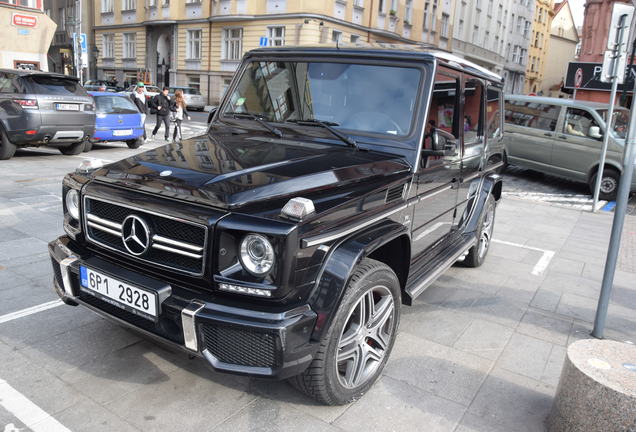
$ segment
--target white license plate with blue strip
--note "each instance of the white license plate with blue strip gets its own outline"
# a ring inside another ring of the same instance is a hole
[[[127,282],[117,279],[109,275],[82,265],[80,268],[80,288],[84,291],[109,303],[122,309],[151,320],[156,320],[158,308],[158,298],[157,293],[132,285]]]

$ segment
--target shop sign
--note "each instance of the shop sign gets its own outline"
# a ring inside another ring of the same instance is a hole
[[[16,13],[12,13],[12,24],[16,26],[31,27],[36,27],[38,19],[38,17],[36,16]]]

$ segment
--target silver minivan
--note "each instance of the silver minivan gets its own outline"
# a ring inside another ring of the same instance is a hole
[[[606,130],[607,104],[558,98],[516,95],[505,95],[505,107],[504,162],[573,180],[587,183],[592,191],[595,185],[603,139]],[[600,199],[611,200],[616,196],[622,165],[623,152],[629,117],[629,110],[617,106],[614,113],[614,125],[610,135],[605,166],[601,182]],[[636,192],[636,177],[632,179],[631,190]]]

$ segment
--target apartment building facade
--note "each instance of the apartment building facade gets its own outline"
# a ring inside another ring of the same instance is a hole
[[[551,24],[554,14],[554,0],[535,0],[535,10],[532,28],[532,35],[528,52],[528,62],[526,69],[525,93],[542,93],[542,87],[547,56],[549,49]]]
[[[452,50],[452,0],[267,0],[260,1],[234,0],[95,0],[94,5],[94,31],[97,50],[97,69],[99,78],[116,78],[119,83],[132,83],[140,79],[159,85],[195,86],[214,104],[221,98],[245,52],[263,45],[273,46],[338,42],[359,42],[418,43]]]
[[[554,17],[551,24],[549,50],[546,57],[546,61],[542,86],[542,90],[544,95],[556,97],[563,96],[562,89],[565,82],[569,62],[575,61],[576,57],[576,50],[579,43],[579,37],[568,0],[561,2],[554,5]]]

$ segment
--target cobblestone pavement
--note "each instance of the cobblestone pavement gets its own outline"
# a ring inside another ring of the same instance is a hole
[[[61,234],[61,178],[86,156],[116,160],[162,144],[151,141],[136,151],[119,144],[100,145],[91,153],[70,158],[51,150],[20,150],[14,159],[0,162],[0,396],[0,430],[67,431],[293,431],[385,431],[530,432],[545,430],[544,421],[550,409],[568,344],[589,335],[597,303],[612,215],[607,213],[596,214],[525,199],[504,199],[497,209],[494,240],[484,265],[476,269],[452,267],[411,306],[402,308],[400,332],[385,372],[371,390],[357,402],[341,407],[321,407],[286,384],[212,372],[204,362],[155,344],[82,308],[60,305],[52,288],[52,274],[46,243]],[[623,247],[608,316],[606,336],[619,341],[636,341],[636,270],[634,266],[636,216],[627,217]],[[521,182],[536,181],[538,192],[552,193],[549,182],[520,174],[515,182],[514,173],[507,174],[507,192],[521,191]],[[578,193],[574,185],[568,193]]]

